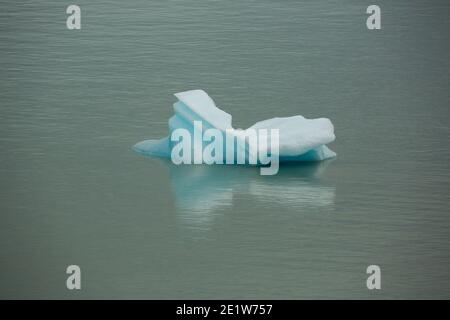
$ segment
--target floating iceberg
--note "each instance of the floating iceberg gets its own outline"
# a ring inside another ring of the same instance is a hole
[[[232,146],[223,143],[221,154],[228,156],[231,146],[233,160],[237,158],[241,150],[248,160],[254,154],[259,154],[263,151],[269,154],[275,150],[267,143],[256,144],[249,137],[249,132],[264,129],[271,133],[266,138],[270,140],[273,130],[277,130],[277,155],[280,162],[287,161],[318,161],[328,159],[337,155],[325,145],[335,140],[334,129],[330,120],[326,118],[312,119],[307,119],[300,115],[281,118],[274,118],[258,122],[246,130],[232,128],[232,116],[217,107],[212,99],[202,90],[192,90],[175,94],[179,101],[173,105],[175,113],[169,120],[169,136],[158,140],[145,140],[134,145],[133,149],[142,154],[154,156],[171,158],[172,151],[176,144],[171,138],[177,129],[183,129],[195,136],[197,129],[196,124],[200,122],[203,130],[215,129],[221,132],[223,136],[223,141],[233,141]],[[202,141],[202,147],[198,151],[193,144],[191,151],[192,157],[202,159],[202,148],[208,144]],[[233,163],[226,161],[220,163]]]

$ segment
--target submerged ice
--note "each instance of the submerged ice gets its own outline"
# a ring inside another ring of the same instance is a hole
[[[220,152],[224,158],[221,163],[239,163],[240,155],[244,154],[247,160],[257,158],[257,164],[268,164],[261,161],[258,155],[265,154],[269,157],[276,153],[277,161],[321,161],[337,155],[325,145],[335,140],[334,129],[330,120],[326,118],[312,119],[307,119],[300,115],[289,117],[267,119],[256,123],[247,129],[243,130],[232,128],[232,116],[217,107],[212,99],[202,90],[193,90],[174,94],[179,100],[173,105],[175,113],[169,120],[169,136],[158,140],[146,140],[138,143],[133,147],[137,152],[148,155],[171,158],[172,153],[180,144],[179,140],[186,142],[186,136],[174,142],[173,136],[179,131],[187,132],[194,136],[199,134],[199,123],[202,133],[212,128],[216,132],[220,132],[223,139]],[[218,141],[217,137],[209,137],[211,142],[200,142],[200,148],[196,148],[196,143],[189,143],[189,157],[208,163],[202,159],[202,149]],[[251,139],[251,132],[269,132],[262,143],[257,139]],[[271,143],[275,137],[277,141],[276,150]],[[182,154],[186,155],[187,151],[183,150]],[[213,150],[216,155],[219,150]],[[199,163],[197,160],[190,163]]]

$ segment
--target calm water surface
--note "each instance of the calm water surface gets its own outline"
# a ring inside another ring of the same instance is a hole
[[[450,298],[450,128],[449,53],[450,4],[446,1],[377,1],[382,9],[382,30],[367,31],[365,10],[372,2],[362,1],[175,1],[78,1],[82,11],[82,30],[67,31],[65,10],[70,1],[25,1],[2,3],[0,19],[0,298],[422,298]],[[282,166],[277,176],[260,176],[258,168],[194,166],[176,167],[169,162],[138,155],[130,147],[140,140],[165,136],[175,92],[201,88],[209,93],[220,107],[232,114],[235,127],[246,127],[259,120],[277,116],[329,117],[334,122],[337,139],[330,147],[338,153],[337,159],[317,164]],[[74,263],[82,268],[82,291],[75,292],[65,289],[66,267]],[[382,291],[374,292],[366,289],[366,267],[374,263],[382,268]]]

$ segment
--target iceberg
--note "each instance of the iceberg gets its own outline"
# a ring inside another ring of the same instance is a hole
[[[264,129],[271,133],[266,138],[270,138],[274,129],[278,130],[278,157],[280,162],[293,161],[319,161],[334,157],[337,155],[325,145],[335,140],[334,127],[330,120],[326,118],[308,119],[300,115],[288,117],[278,117],[260,121],[245,130],[233,128],[231,115],[217,107],[211,97],[202,90],[191,90],[174,94],[178,100],[173,106],[175,114],[168,120],[169,135],[161,139],[154,139],[142,141],[134,145],[133,149],[137,152],[146,155],[168,158],[171,158],[172,150],[176,144],[170,139],[175,130],[183,128],[195,136],[196,128],[196,123],[201,122],[203,130],[212,129],[219,130],[223,136],[223,141],[233,141],[232,151],[233,160],[237,158],[240,151],[244,152],[248,160],[252,154],[265,151],[269,154],[275,151],[266,143],[257,144],[248,137],[249,132]],[[195,149],[194,145],[191,150],[193,158],[203,151]],[[223,144],[223,154],[228,156],[227,149],[231,145]],[[236,139],[236,149],[234,145],[234,140],[228,138]],[[208,143],[202,142],[202,147]]]

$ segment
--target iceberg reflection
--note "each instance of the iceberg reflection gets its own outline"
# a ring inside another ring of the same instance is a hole
[[[195,227],[208,228],[218,216],[224,214],[224,209],[230,209],[233,205],[233,198],[248,199],[252,202],[270,205],[275,205],[281,209],[298,208],[306,207],[310,209],[321,207],[333,206],[335,199],[335,187],[323,185],[320,178],[332,160],[299,164],[295,163],[283,165],[276,176],[261,176],[257,167],[220,165],[216,166],[203,165],[189,166],[176,166],[169,160],[160,160],[168,166],[170,177],[170,183],[179,217],[183,223]]]

